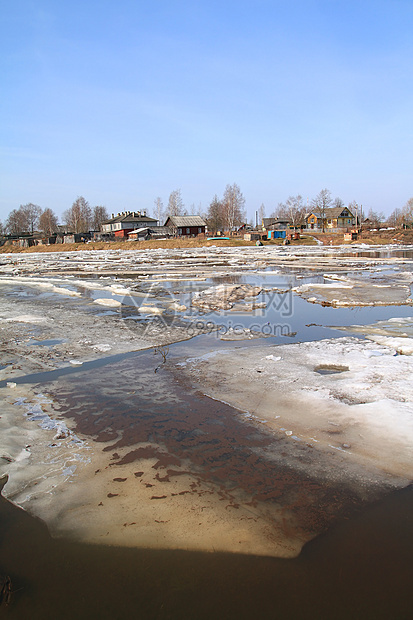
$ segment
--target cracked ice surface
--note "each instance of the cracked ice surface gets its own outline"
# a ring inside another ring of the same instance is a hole
[[[277,433],[284,433],[294,441],[307,443],[320,452],[335,450],[345,455],[345,459],[337,464],[345,476],[356,463],[359,468],[359,475],[369,478],[369,468],[376,468],[384,474],[405,480],[413,478],[413,356],[398,355],[391,346],[350,338],[338,339],[262,348],[238,349],[235,357],[220,354],[188,360],[184,370],[201,386],[204,392],[237,408],[265,423]]]
[[[392,318],[386,321],[379,321],[370,325],[363,325],[339,326],[333,328],[343,331],[350,331],[353,333],[359,333],[364,334],[366,338],[378,344],[393,348],[398,353],[405,355],[413,355],[413,317],[406,317],[402,318]]]
[[[411,293],[411,286],[413,282],[413,276],[411,272],[388,274],[378,277],[376,273],[369,278],[340,276],[332,275],[324,276],[324,282],[310,282],[297,287],[293,290],[308,301],[314,303],[329,304],[337,307],[342,306],[365,306],[413,304]]]

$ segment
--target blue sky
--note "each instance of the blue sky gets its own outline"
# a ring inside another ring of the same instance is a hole
[[[61,214],[81,194],[93,205],[105,205],[109,212],[128,209],[153,209],[154,198],[160,196],[166,205],[171,191],[180,188],[185,207],[206,210],[215,193],[221,197],[227,184],[237,183],[244,195],[250,219],[263,202],[268,214],[292,193],[310,200],[324,187],[334,195],[389,214],[413,196],[413,1],[237,0],[164,1],[90,0],[63,2],[56,0],[0,0],[0,88],[0,221],[21,204],[32,202]]]

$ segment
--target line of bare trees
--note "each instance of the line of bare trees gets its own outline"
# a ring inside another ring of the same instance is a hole
[[[215,233],[219,230],[230,230],[246,222],[245,199],[238,185],[226,185],[223,197],[214,196],[206,213],[202,213],[201,206],[190,205],[191,214],[198,214],[204,217],[211,233]],[[40,231],[48,237],[59,230],[58,217],[51,208],[43,209],[35,204],[29,203],[12,210],[3,225],[0,222],[0,232],[15,235]],[[285,202],[280,202],[268,216],[288,220],[296,228],[303,224],[306,213],[311,209],[317,211],[323,218],[327,208],[344,206],[344,202],[338,197],[333,200],[331,193],[328,189],[322,189],[308,205],[300,194],[288,196]],[[69,231],[77,233],[100,229],[103,222],[110,218],[105,206],[91,207],[83,196],[79,196],[62,215],[62,225]],[[370,225],[378,228],[386,224],[395,227],[413,227],[413,196],[401,209],[396,208],[388,218],[381,212],[370,209],[367,214]],[[184,205],[180,189],[171,191],[166,208],[159,196],[154,201],[154,216],[161,224],[169,216],[187,215],[188,212]],[[361,209],[354,200],[348,205],[353,214],[357,209],[359,218],[364,218]],[[259,224],[266,215],[266,207],[262,203],[257,212]]]
[[[244,222],[246,217],[245,206],[245,199],[238,185],[234,183],[235,184],[226,186],[222,200],[215,195],[206,213],[202,213],[202,206],[191,205],[190,210],[190,215],[201,215],[206,221],[208,226],[208,230],[212,233],[222,230],[230,230]],[[172,191],[169,197],[168,203],[165,208],[161,197],[157,197],[154,201],[154,215],[160,222],[164,221],[170,216],[181,216],[189,214],[183,203],[180,189]]]
[[[59,225],[58,218],[52,209],[48,208],[44,209],[34,203],[29,203],[12,210],[1,228],[0,232],[15,235],[26,233],[32,234],[36,231],[42,232],[46,236],[50,236],[59,231]],[[100,230],[101,223],[108,219],[108,214],[105,206],[96,206],[92,208],[82,195],[74,201],[71,207],[64,212],[62,217],[63,225],[68,231],[78,233],[85,232],[89,230]]]
[[[388,224],[396,228],[409,227],[409,228],[413,226],[413,196],[406,203],[402,209],[395,209],[392,213],[388,219]]]

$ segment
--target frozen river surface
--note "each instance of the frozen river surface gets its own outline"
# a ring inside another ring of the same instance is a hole
[[[226,551],[282,557],[296,557],[304,544],[338,521],[393,491],[409,485],[413,474],[413,355],[412,260],[407,247],[402,257],[398,248],[301,248],[211,248],[185,250],[95,251],[2,255],[0,269],[1,390],[3,398],[0,473],[9,475],[3,495],[46,522],[52,534],[88,542],[136,547]]]

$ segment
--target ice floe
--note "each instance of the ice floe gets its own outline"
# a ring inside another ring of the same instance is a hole
[[[235,356],[217,354],[206,359],[186,363],[185,372],[196,372],[197,385],[206,393],[270,423],[274,430],[285,428],[303,441],[313,444],[312,437],[317,440],[316,450],[351,446],[352,459],[370,465],[394,476],[407,479],[413,477],[413,356],[397,355],[395,348],[356,338],[334,339],[264,348],[274,352],[263,356],[263,347],[238,349]]]
[[[121,307],[122,303],[119,301],[115,299],[109,298],[99,298],[94,300],[94,303],[100,305],[111,307]]]

